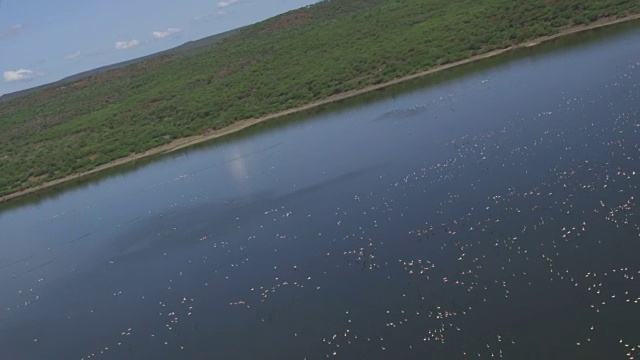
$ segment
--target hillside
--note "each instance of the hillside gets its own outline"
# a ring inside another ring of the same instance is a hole
[[[72,75],[55,82],[7,94],[0,96],[0,102],[13,99],[41,90],[48,90],[54,87],[66,86],[69,83],[80,80],[84,78],[104,72],[121,68],[126,66],[131,65],[166,55],[177,54],[199,48],[216,44],[232,34],[240,30],[241,28],[228,31],[218,34],[210,36],[197,40],[187,42],[181,45],[161,52],[121,62],[104,66]]]
[[[134,153],[140,153],[180,138],[222,128],[243,119],[254,118],[303,105],[339,93],[379,83],[480,54],[556,33],[570,26],[585,24],[604,18],[640,14],[640,3],[620,0],[533,0],[522,2],[507,0],[472,1],[468,0],[330,0],[291,12],[242,29],[213,44],[156,56],[133,64],[70,81],[65,85],[49,87],[0,103],[0,197],[76,173],[80,173]]]

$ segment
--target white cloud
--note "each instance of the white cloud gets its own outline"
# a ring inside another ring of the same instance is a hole
[[[194,23],[202,23],[212,21],[220,17],[223,17],[228,15],[229,14],[226,9],[221,8],[220,9],[213,13],[207,13],[203,14],[193,17],[191,21]],[[228,6],[230,5],[225,5]]]
[[[77,58],[81,56],[82,54],[82,52],[80,51],[76,51],[76,52],[65,57],[64,56],[64,60],[72,60]]]
[[[23,29],[23,25],[21,24],[17,24],[2,30],[0,30],[0,39],[4,39],[12,37],[16,35],[19,31]]]
[[[164,38],[180,32],[184,30],[183,29],[177,28],[169,28],[165,31],[156,31],[152,32],[152,36],[157,39],[162,39]]]
[[[32,79],[33,78],[35,74],[32,70],[24,69],[18,69],[20,70],[10,71],[5,71],[3,75],[4,77],[5,82],[23,81],[27,81]]]
[[[125,41],[120,41],[115,43],[115,49],[120,50],[124,50],[136,47],[136,46],[140,45],[140,42],[136,39],[131,39],[133,40]]]
[[[198,16],[193,17],[192,22],[196,23],[200,23],[209,21],[213,19],[214,15],[215,14],[209,13],[205,13],[207,14],[196,15]]]
[[[225,1],[220,1],[217,3],[217,7],[220,8],[225,8],[233,5],[239,2],[239,0],[227,0]]]

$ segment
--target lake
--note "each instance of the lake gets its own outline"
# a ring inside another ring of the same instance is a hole
[[[0,206],[0,359],[325,359],[461,359],[480,358],[539,359],[640,359],[640,224],[637,213],[640,179],[640,22],[635,22],[570,36],[286,118],[266,122],[226,138],[156,158]]]

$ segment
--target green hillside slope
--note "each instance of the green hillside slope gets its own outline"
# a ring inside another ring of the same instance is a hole
[[[25,189],[75,173],[86,171],[119,158],[156,147],[178,138],[224,127],[238,120],[256,117],[294,107],[338,93],[382,82],[489,51],[555,33],[568,26],[587,23],[605,17],[619,17],[640,12],[640,3],[621,0],[360,0],[331,0],[291,12],[243,29],[214,45],[158,57],[129,66],[87,77],[62,86],[36,92],[0,103],[0,196]]]

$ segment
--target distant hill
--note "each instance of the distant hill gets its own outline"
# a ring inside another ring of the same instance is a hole
[[[9,100],[38,91],[44,90],[61,86],[81,79],[89,76],[135,64],[143,61],[148,60],[165,55],[175,54],[213,45],[242,29],[242,27],[236,29],[188,42],[173,48],[160,52],[137,58],[97,68],[69,76],[55,82],[50,83],[27,89],[6,94],[0,96],[0,102]]]
[[[89,171],[107,163],[156,148],[181,138],[223,128],[240,120],[259,117],[302,106],[327,97],[421,72],[439,66],[557,33],[570,27],[640,13],[640,2],[613,0],[486,0],[326,0],[238,30],[196,41],[165,52],[76,75],[53,84],[8,96],[0,104],[0,197],[72,175]]]

